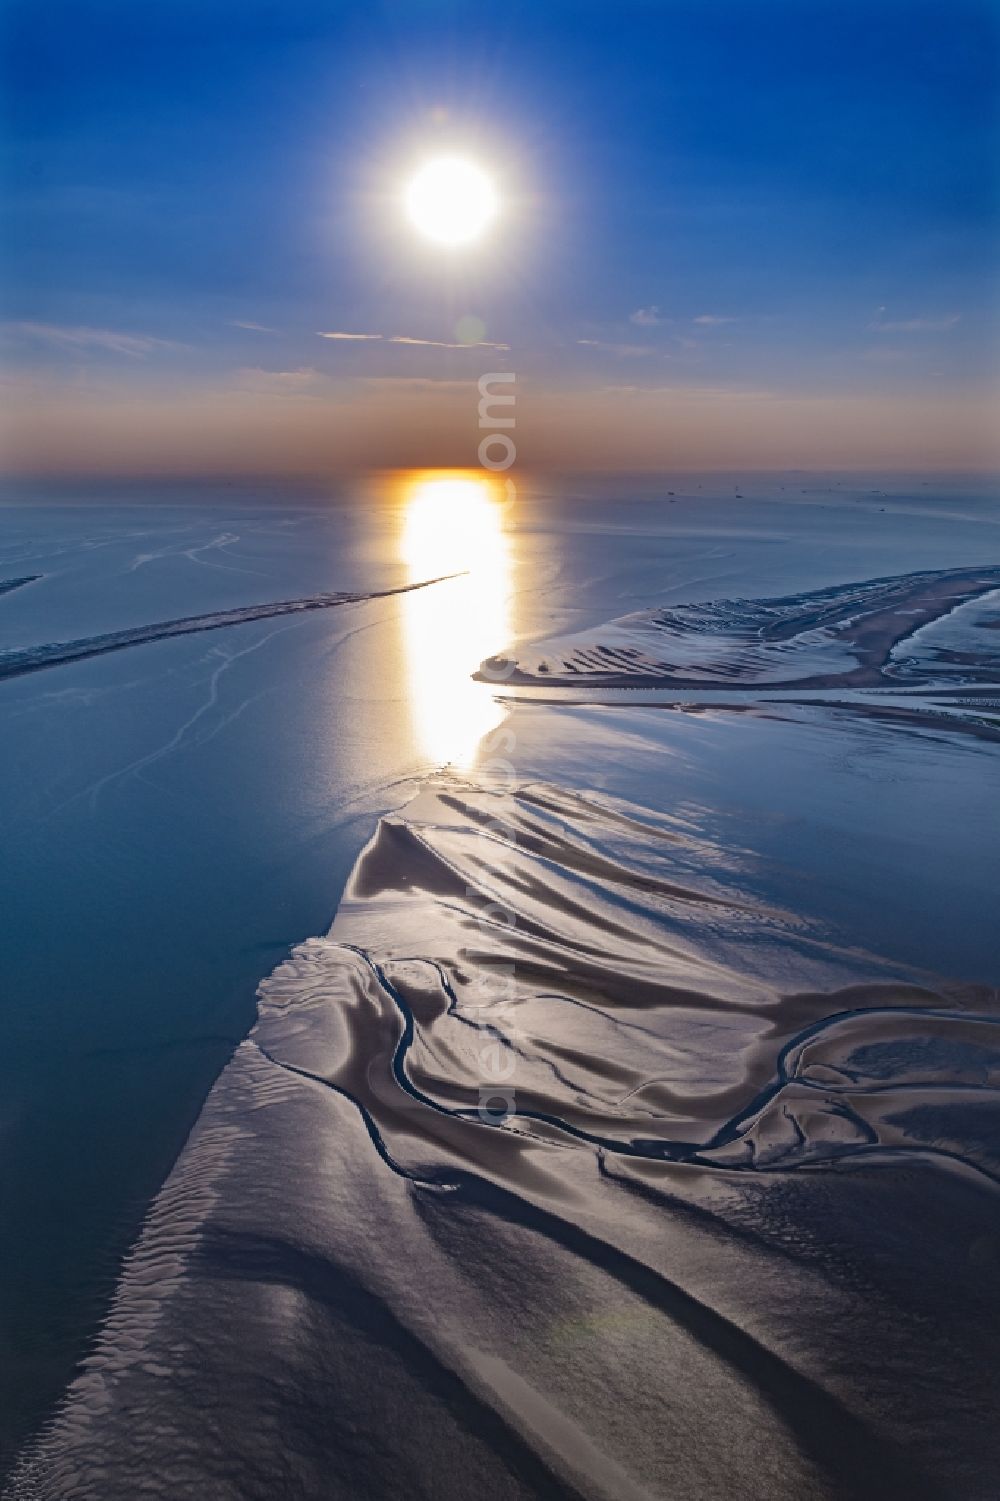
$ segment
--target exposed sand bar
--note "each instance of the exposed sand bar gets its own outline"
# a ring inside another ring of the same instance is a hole
[[[169,638],[224,628],[289,614],[302,613],[402,594],[425,588],[458,575],[451,574],[379,591],[323,593],[297,599],[260,604],[180,618],[64,642],[50,643],[0,652],[0,679],[9,678]]]
[[[95,1350],[13,1480],[15,1501],[129,1501],[206,1494],[223,1501],[293,1495],[301,1501],[384,1494],[493,1501],[873,1501],[973,1496],[996,1464],[996,1141],[991,1129],[1000,1081],[996,992],[934,979],[832,943],[807,920],[764,903],[743,885],[738,858],[683,815],[543,782],[501,791],[442,776],[401,812],[384,818],[357,864],[330,935],[301,944],[262,987],[259,1021],[221,1076],[135,1247]],[[515,1113],[494,1121],[480,1113],[484,1090],[509,1090]]]
[[[669,688],[683,690],[727,687],[734,690],[852,688],[883,686],[894,649],[928,625],[971,601],[1000,589],[1000,567],[984,567],[905,574],[778,598],[715,600],[628,615],[582,635],[547,641],[515,662],[494,658],[481,675],[510,686]]]
[[[39,575],[29,575],[27,576],[18,577],[7,579],[0,579],[0,595],[10,592],[20,587],[37,581]]]

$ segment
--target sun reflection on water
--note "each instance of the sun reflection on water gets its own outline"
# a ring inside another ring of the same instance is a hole
[[[510,552],[504,526],[502,491],[488,476],[476,471],[419,471],[401,480],[403,508],[401,554],[411,583],[453,572],[461,576],[401,597],[411,708],[415,732],[422,751],[437,764],[468,768],[473,763],[480,739],[501,722],[505,714],[490,684],[474,682],[471,676],[483,660],[503,648],[510,640]]]

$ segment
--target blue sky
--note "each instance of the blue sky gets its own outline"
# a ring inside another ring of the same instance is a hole
[[[913,0],[618,0],[618,4],[417,0],[367,5],[173,0],[152,4],[7,0],[4,45],[6,79],[3,358],[11,381],[50,415],[73,460],[72,416],[144,391],[161,427],[195,390],[232,401],[301,400],[361,403],[391,380],[413,407],[408,381],[457,388],[483,354],[391,339],[453,342],[457,317],[475,314],[565,435],[598,391],[714,394],[723,425],[734,401],[757,395],[849,403],[863,394],[920,412],[981,409],[996,370],[998,6]],[[413,241],[396,208],[400,183],[419,156],[458,145],[494,168],[507,203],[488,245],[462,259],[434,256]],[[381,333],[376,341],[321,340],[329,331]],[[139,462],[145,411],[126,447]],[[16,433],[29,468],[32,435]]]

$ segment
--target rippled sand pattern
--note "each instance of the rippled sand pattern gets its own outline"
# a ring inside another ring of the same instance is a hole
[[[990,567],[921,572],[871,580],[773,599],[722,600],[637,612],[579,636],[551,640],[505,664],[504,682],[558,686],[716,688],[861,688],[901,679],[916,683],[938,676],[941,654],[933,651],[934,636],[921,630],[971,601],[994,595],[980,623],[1000,621],[1000,569]],[[996,637],[980,629],[971,641],[965,636],[965,681],[1000,681]],[[931,650],[926,662],[920,653],[925,641]],[[960,659],[950,663],[952,676],[962,664]]]
[[[262,987],[260,1019],[217,1085],[131,1259],[98,1348],[49,1432],[14,1480],[11,1496],[93,1501],[135,1497],[316,1498],[369,1496],[663,1498],[985,1497],[998,1460],[996,1405],[1000,1033],[996,992],[936,980],[831,944],[820,930],[751,896],[739,854],[722,849],[688,816],[655,813],[607,796],[534,783],[507,794],[444,776],[399,815],[384,819],[360,859],[329,937],[302,944]],[[483,1119],[481,1090],[502,1076],[516,1108],[502,1120]]]

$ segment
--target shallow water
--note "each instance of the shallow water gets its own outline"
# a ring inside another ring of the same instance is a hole
[[[294,941],[325,930],[357,851],[382,813],[446,760],[471,799],[499,795],[476,741],[489,730],[517,782],[548,786],[549,850],[513,855],[506,888],[532,904],[528,954],[515,955],[531,1046],[518,1056],[530,1110],[502,1129],[466,1120],[469,1056],[427,963],[482,991],[482,963],[459,936],[440,872],[481,883],[451,849],[430,866],[397,844],[421,813],[381,827],[332,933],[271,980],[254,1040],[239,1046],[145,1231],[99,1350],[46,1452],[66,1495],[177,1494],[210,1464],[197,1412],[230,1383],[218,1420],[230,1433],[213,1494],[389,1494],[405,1465],[415,1493],[556,1494],[611,1494],[721,1494],[742,1474],[745,1494],[852,1494],[842,1451],[860,1445],[876,1486],[941,1491],[940,1452],[958,1440],[970,1496],[989,1444],[967,1369],[979,1370],[984,1282],[966,1274],[941,1340],[924,1338],[946,1270],[993,1264],[998,1226],[982,1176],[993,1114],[989,995],[957,988],[1000,980],[992,913],[996,747],[942,725],[901,724],[801,704],[751,713],[517,704],[510,715],[470,673],[500,647],[593,628],[635,610],[794,593],[918,570],[995,566],[997,512],[988,492],[831,482],[806,496],[762,479],[736,502],[729,484],[698,479],[671,504],[634,492],[527,497],[497,526],[487,513],[432,555],[447,493],[376,491],[321,508],[209,504],[1,514],[11,533],[0,576],[43,575],[0,601],[4,645],[17,649],[322,592],[390,589],[465,562],[473,576],[408,595],[143,644],[0,684],[10,836],[3,1162],[14,1226],[2,1319],[14,1391],[10,1438],[35,1425],[94,1329],[123,1253],[219,1070],[254,1021],[253,988]],[[656,991],[637,1062],[634,1024],[608,1024],[607,989],[627,975],[629,994]],[[873,1318],[890,1381],[851,1396],[849,1370],[871,1364],[852,1329]],[[359,951],[403,969],[365,1022]],[[929,1194],[947,1221],[918,1261],[898,1257]],[[906,1374],[922,1358],[951,1393],[932,1422]],[[828,1015],[862,1010],[872,1026],[800,1035]],[[394,991],[415,1017],[405,1065],[393,1063],[404,1021]],[[684,1142],[686,1153],[609,1148],[637,1140]],[[313,1082],[345,1070],[362,1070],[345,1094]],[[814,1000],[859,987],[880,1004]],[[746,1177],[746,1153],[785,1174]],[[968,1351],[966,1378],[949,1364],[956,1340]],[[182,1444],[182,1469],[149,1477]],[[871,1103],[881,1088],[906,1096],[883,1111]],[[814,1082],[841,1081],[816,1108]]]

